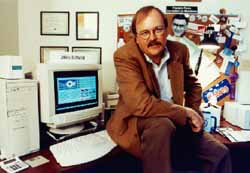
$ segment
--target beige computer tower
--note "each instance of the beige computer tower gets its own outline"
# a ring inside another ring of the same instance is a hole
[[[15,156],[19,156],[23,155],[39,150],[40,146],[39,127],[38,105],[38,101],[37,82],[33,80],[24,79],[14,80],[0,79],[0,144],[1,158],[9,158]]]

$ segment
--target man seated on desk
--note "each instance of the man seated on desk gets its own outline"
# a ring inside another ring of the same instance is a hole
[[[124,149],[142,160],[144,173],[170,173],[172,165],[170,164],[176,162],[175,158],[185,158],[188,160],[197,161],[201,164],[195,166],[201,168],[202,173],[231,173],[231,163],[228,149],[203,130],[203,119],[199,110],[199,106],[201,102],[201,87],[194,75],[192,70],[189,65],[188,49],[183,45],[179,43],[166,40],[167,34],[167,21],[163,14],[158,8],[151,6],[147,6],[140,9],[135,15],[132,22],[132,32],[136,37],[117,50],[114,54],[114,61],[116,69],[120,97],[116,110],[108,122],[107,127],[108,132],[114,141]],[[185,99],[185,105],[182,104]]]

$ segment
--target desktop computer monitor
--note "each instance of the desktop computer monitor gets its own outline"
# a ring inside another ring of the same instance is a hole
[[[101,66],[94,64],[37,64],[37,79],[39,83],[40,97],[40,108],[41,122],[46,123],[47,127],[51,127],[51,131],[55,133],[64,134],[73,133],[77,131],[81,130],[82,124],[87,121],[97,118],[103,110],[102,101],[102,80]]]

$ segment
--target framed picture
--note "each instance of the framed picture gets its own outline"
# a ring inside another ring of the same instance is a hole
[[[97,64],[101,64],[102,62],[102,48],[100,47],[72,47],[72,52],[83,52],[89,55],[88,57],[95,58],[97,58]]]
[[[40,49],[40,63],[47,63],[47,62],[49,58],[50,52],[54,51],[59,52],[67,52],[69,51],[69,47],[65,46],[41,46]]]
[[[99,12],[76,12],[76,39],[79,40],[98,40],[99,38]]]
[[[40,34],[43,35],[50,35],[65,36],[69,35],[69,27],[70,17],[69,12],[59,11],[41,11],[40,14]]]

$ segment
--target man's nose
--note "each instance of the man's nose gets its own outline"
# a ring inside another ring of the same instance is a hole
[[[155,31],[153,30],[150,31],[150,35],[149,39],[151,40],[155,40],[156,38]]]

